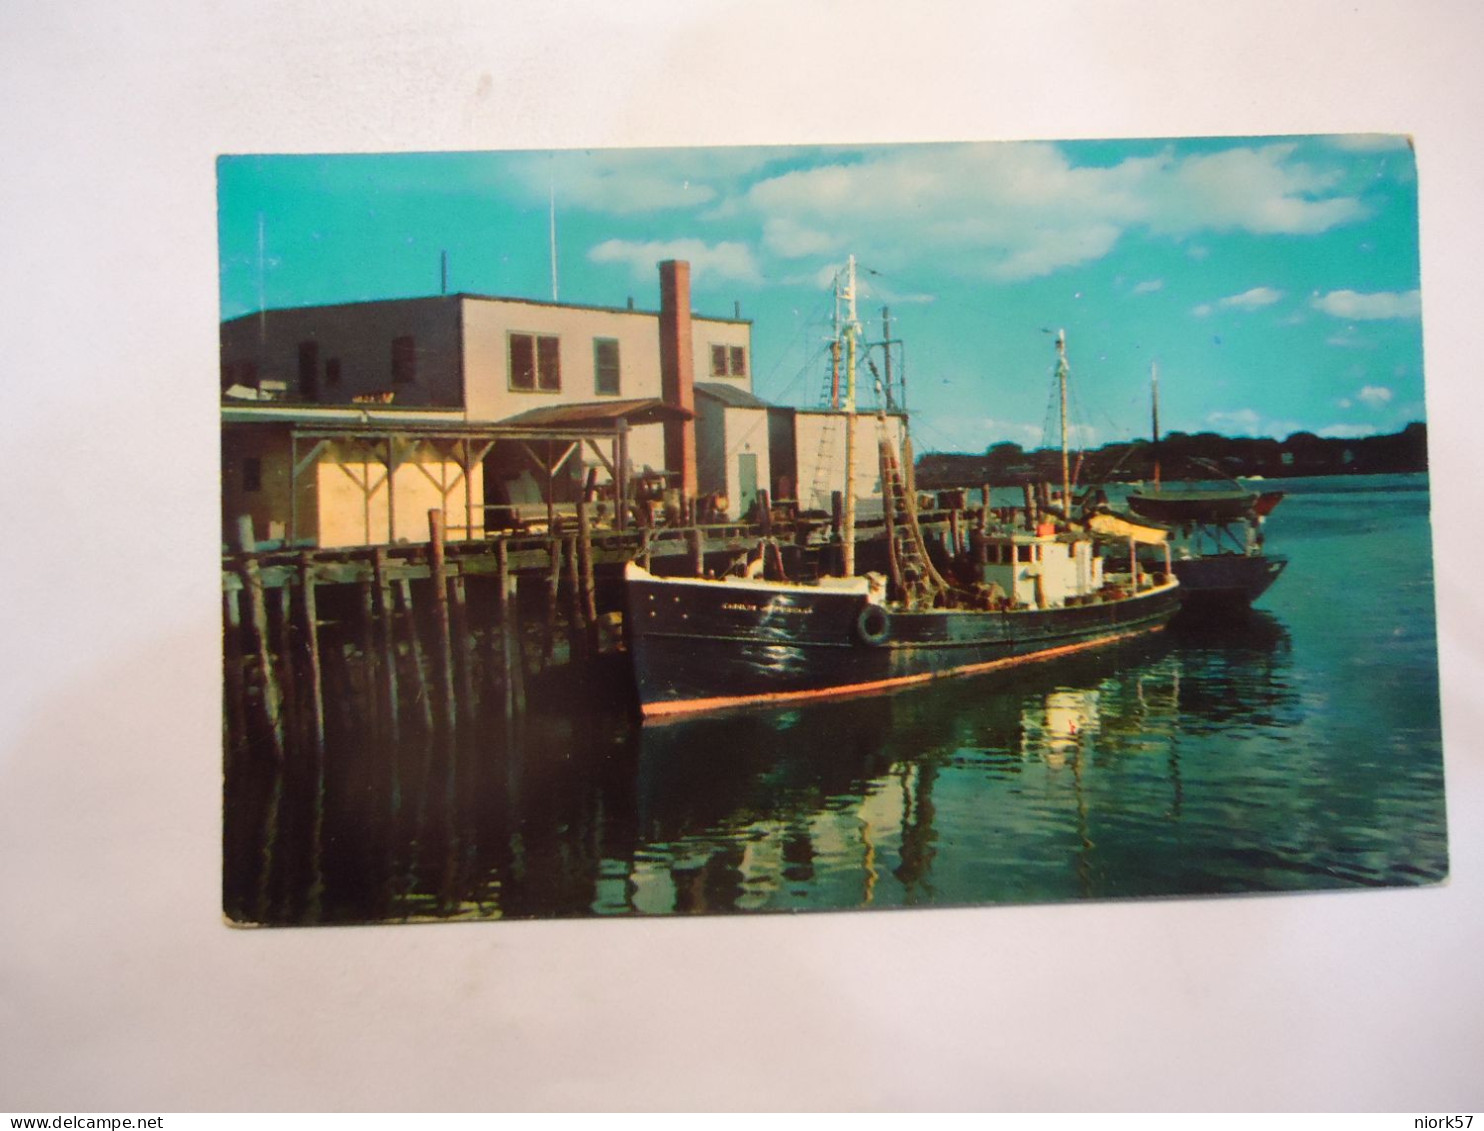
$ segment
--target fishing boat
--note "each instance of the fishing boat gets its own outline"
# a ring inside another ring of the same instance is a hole
[[[805,582],[759,576],[712,578],[655,576],[634,562],[626,566],[625,632],[643,714],[653,717],[852,694],[878,693],[939,678],[984,672],[1098,648],[1163,628],[1179,607],[1180,585],[1170,572],[1140,566],[1135,538],[1127,539],[1126,570],[1108,566],[1100,549],[1105,536],[1032,510],[993,523],[986,508],[981,524],[949,556],[931,554],[918,521],[909,438],[897,453],[878,412],[878,441],[888,573],[854,574],[855,366],[860,327],[855,315],[855,263],[851,258],[843,285],[850,317],[844,321],[846,456],[841,575]],[[1064,335],[1057,335],[1058,367],[1065,405],[1067,366]],[[1063,427],[1063,489],[1067,493],[1066,431]]]
[[[1130,492],[1126,506],[1136,516],[1162,525],[1170,531],[1173,570],[1181,583],[1183,604],[1194,613],[1246,608],[1267,591],[1287,566],[1287,558],[1266,552],[1263,526],[1266,518],[1284,497],[1283,491],[1255,492],[1214,465],[1201,464],[1216,479],[1170,487],[1161,482],[1159,459],[1158,380],[1157,368],[1151,371],[1155,473],[1152,489]]]

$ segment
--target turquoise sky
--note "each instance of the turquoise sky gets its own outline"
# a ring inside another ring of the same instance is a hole
[[[561,301],[656,309],[658,260],[689,259],[697,313],[753,318],[755,391],[776,404],[816,405],[825,378],[833,275],[851,252],[862,266],[860,314],[869,338],[879,338],[883,304],[906,345],[908,399],[920,450],[980,450],[999,441],[1054,442],[1048,429],[1055,328],[1066,329],[1074,384],[1075,439],[1092,445],[1148,434],[1150,365],[1158,364],[1163,428],[1282,437],[1300,429],[1335,437],[1390,432],[1424,418],[1415,161],[1403,137],[1351,136],[889,146],[376,155],[223,157],[219,165],[222,318],[269,308],[439,293],[441,252],[449,253],[449,291],[551,299],[549,202],[555,200]]]

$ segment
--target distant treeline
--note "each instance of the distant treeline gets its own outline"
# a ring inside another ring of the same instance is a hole
[[[1141,481],[1154,478],[1156,458],[1165,479],[1261,476],[1267,478],[1345,474],[1398,474],[1427,470],[1426,424],[1415,422],[1396,434],[1346,439],[1325,438],[1308,432],[1297,432],[1283,440],[1172,432],[1162,438],[1157,448],[1148,440],[1114,443],[1072,457],[1082,461],[1076,476],[1077,483]],[[1045,448],[1027,451],[1014,442],[992,444],[983,454],[945,453],[923,455],[916,463],[916,482],[925,489],[979,484],[1006,485],[1030,481],[1054,482],[1060,479],[1060,450]]]

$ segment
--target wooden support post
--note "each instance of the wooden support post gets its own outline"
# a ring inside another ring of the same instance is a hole
[[[286,747],[296,747],[300,739],[303,720],[301,714],[299,683],[297,679],[292,620],[291,587],[287,582],[276,589],[277,619],[276,644],[282,671],[282,698],[285,729]]]
[[[963,553],[961,534],[961,511],[956,507],[949,511],[949,547],[951,555],[956,557]]]
[[[514,651],[512,638],[510,573],[507,540],[501,539],[497,546],[497,578],[498,635],[499,643],[497,653],[504,717],[511,718],[514,712],[514,687],[515,679],[512,662]]]
[[[325,743],[325,720],[323,674],[320,648],[315,575],[312,555],[304,552],[299,559],[300,586],[308,666],[311,739],[316,761],[316,776],[321,788],[323,783]]]
[[[237,550],[242,553],[253,553],[256,548],[256,542],[251,514],[238,515],[236,522],[236,528]]]
[[[1029,482],[1022,484],[1026,529],[1033,530],[1037,523],[1035,487]]]
[[[771,537],[772,530],[771,513],[771,506],[769,492],[765,490],[759,490],[757,494],[757,501],[759,525],[761,533],[764,538]]]
[[[588,502],[585,497],[577,503],[577,512],[579,545],[578,549],[581,568],[581,588],[584,613],[591,650],[596,652],[599,646],[590,520],[588,513]]]
[[[247,594],[261,684],[263,711],[268,728],[273,756],[280,761],[284,758],[284,727],[282,698],[277,679],[273,659],[265,594],[259,565],[256,559],[249,558],[242,564],[242,577]]]
[[[360,612],[361,692],[365,716],[370,721],[373,734],[378,736],[382,727],[380,676],[376,647],[374,590],[371,580],[363,579],[357,583],[360,599]]]
[[[395,793],[397,776],[395,751],[400,739],[399,683],[395,634],[395,617],[392,584],[387,572],[387,550],[379,546],[373,550],[373,585],[377,597],[381,671],[390,741],[392,745],[393,787]]]
[[[831,530],[832,540],[837,542],[840,540],[843,527],[843,493],[835,490],[831,495]]]
[[[408,642],[413,663],[414,678],[417,686],[417,700],[422,710],[424,727],[429,734],[435,729],[430,684],[426,669],[426,658],[417,626],[410,581],[404,577],[395,581],[402,608],[405,635]]]
[[[524,654],[520,626],[518,574],[512,571],[504,581],[506,614],[508,619],[509,679],[511,690],[511,706],[515,715],[523,715],[526,705]]]
[[[1130,538],[1128,543],[1129,551],[1129,561],[1131,580],[1131,589],[1135,594],[1138,590],[1138,572],[1137,567],[1136,544],[1135,540]]]
[[[428,513],[430,539],[428,547],[428,558],[433,599],[435,646],[434,662],[446,733],[451,733],[456,726],[457,704],[454,683],[450,618],[445,550],[445,527],[443,510],[434,507]]]
[[[569,657],[575,661],[582,653],[582,642],[585,638],[583,620],[578,549],[579,541],[576,535],[566,537],[564,550],[567,573],[569,607],[568,612],[569,642]]]
[[[240,590],[231,589],[223,592],[224,612],[223,651],[224,655],[226,702],[226,713],[228,728],[227,755],[232,755],[246,737],[248,715],[241,627]]]
[[[478,702],[474,672],[476,663],[467,610],[466,580],[461,572],[449,577],[455,661],[462,710],[466,719],[474,719],[477,710]]]
[[[990,504],[991,492],[990,484],[986,482],[981,486],[982,498],[982,504],[979,516],[978,527],[981,533],[987,532],[991,510]]]
[[[542,659],[543,665],[549,665],[551,661],[556,630],[562,563],[562,540],[553,536],[547,540],[547,550],[549,562],[546,583],[547,600],[546,605],[546,619]]]

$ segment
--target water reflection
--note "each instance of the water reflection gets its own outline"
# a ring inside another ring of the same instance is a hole
[[[1335,790],[1334,767],[1317,756],[1288,628],[1274,616],[1256,613],[1217,632],[1190,628],[1027,671],[948,681],[897,694],[640,726],[631,717],[621,665],[595,664],[583,671],[584,705],[573,710],[562,689],[533,688],[533,709],[521,722],[487,719],[455,742],[415,734],[410,716],[396,739],[360,732],[348,711],[328,721],[325,763],[297,770],[245,753],[228,761],[225,886],[228,913],[242,920],[283,923],[710,913],[932,905],[1398,881],[1407,867],[1435,875],[1439,853],[1399,859],[1326,814]]]

